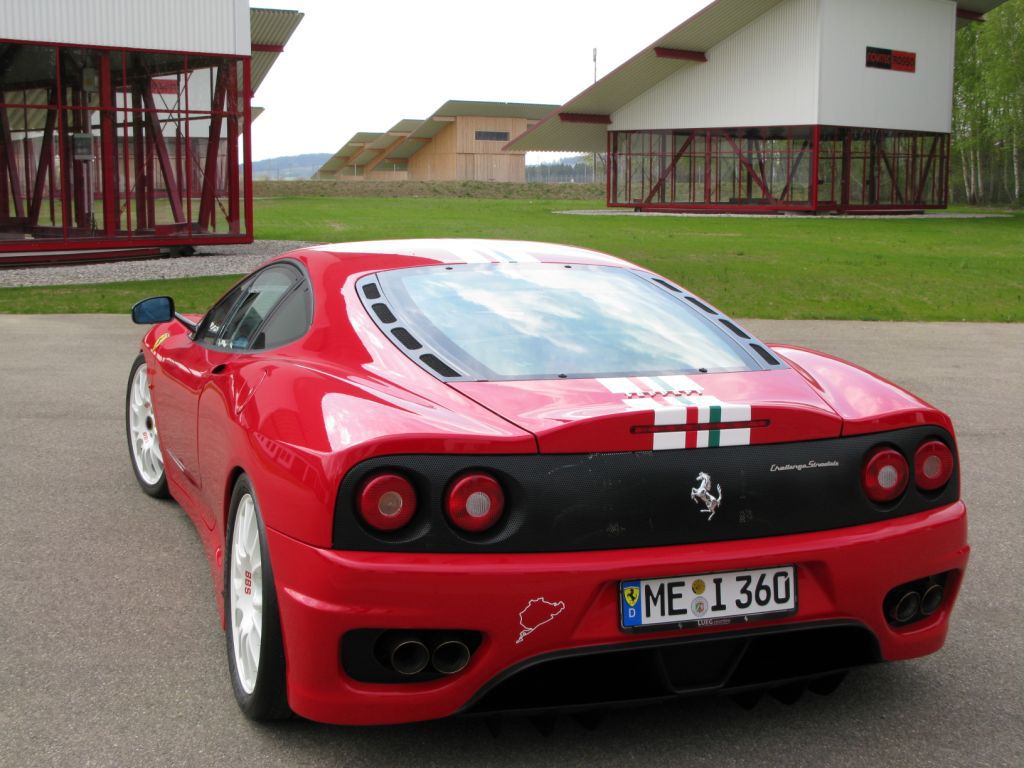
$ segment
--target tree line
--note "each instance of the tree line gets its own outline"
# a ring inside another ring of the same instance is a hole
[[[969,24],[957,32],[950,190],[953,202],[981,204],[1022,204],[1022,144],[1024,140],[1024,0],[1010,0],[986,15],[986,22]]]

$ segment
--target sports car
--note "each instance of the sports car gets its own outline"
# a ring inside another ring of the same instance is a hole
[[[342,725],[393,723],[464,714],[578,712],[694,694],[725,693],[744,701],[766,689],[787,700],[806,690],[829,693],[851,667],[928,655],[942,647],[970,551],[951,419],[928,403],[851,363],[800,347],[766,344],[703,298],[647,269],[589,249],[530,242],[471,240],[412,240],[341,244],[302,249],[270,260],[234,286],[202,317],[178,314],[169,296],[136,303],[132,319],[150,325],[129,374],[125,424],[132,468],[146,494],[173,497],[193,520],[208,556],[225,637],[230,680],[242,712],[257,720],[297,715]]]

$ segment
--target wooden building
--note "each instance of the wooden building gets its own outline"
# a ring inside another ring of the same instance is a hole
[[[384,133],[361,132],[354,135],[315,175],[319,179],[448,181],[467,180],[515,182],[525,182],[525,152],[503,150],[510,139],[521,134],[554,109],[556,105],[486,102],[448,101],[426,120],[402,120]]]

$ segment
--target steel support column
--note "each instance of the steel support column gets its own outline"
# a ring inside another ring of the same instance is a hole
[[[140,90],[137,86],[133,91],[133,111],[132,115],[133,127],[133,144],[136,228],[137,232],[145,230],[150,226],[147,201],[146,148],[144,123],[141,111],[142,101]]]
[[[224,106],[228,64],[223,63],[218,66],[218,73],[211,106],[211,115],[200,203],[199,220],[199,228],[207,232],[212,226],[217,188],[217,170],[221,127]]]
[[[151,90],[150,80],[146,80],[141,90],[143,102],[146,109],[147,133],[148,143],[151,148],[149,158],[155,152],[164,180],[167,194],[175,224],[184,224],[185,221],[180,193],[168,152],[159,117],[156,112]],[[155,195],[155,184],[153,184],[153,192]]]
[[[19,176],[17,172],[17,161],[15,148],[12,140],[6,108],[0,108],[0,141],[3,145],[3,169],[4,181],[14,202],[15,216],[18,220],[23,220],[25,215]],[[7,197],[6,194],[3,202],[4,214],[9,215]]]
[[[239,122],[237,112],[238,87],[237,64],[233,62],[227,65],[228,79],[226,91],[225,108],[228,114],[226,121],[227,125],[226,166],[228,206],[227,220],[229,231],[236,235],[240,230],[239,179],[238,144],[239,138]]]
[[[114,103],[111,78],[110,53],[105,51],[100,54],[100,99],[101,141],[101,187],[103,195],[103,206],[104,232],[106,237],[114,237],[120,228],[120,207],[119,188],[116,171],[116,104]]]
[[[812,210],[816,212],[819,206],[820,163],[821,143],[821,125],[815,125],[813,129],[812,142],[811,176],[810,201]],[[787,182],[787,192],[789,188],[789,182]],[[803,155],[803,151],[801,151],[801,159]]]
[[[47,110],[47,116],[40,147],[39,159],[33,186],[32,197],[30,203],[27,222],[28,226],[37,227],[41,209],[43,193],[47,175],[51,171],[54,133],[57,117],[56,108]],[[52,91],[48,102],[53,103],[56,98]],[[51,175],[51,202],[53,197],[53,180]]]

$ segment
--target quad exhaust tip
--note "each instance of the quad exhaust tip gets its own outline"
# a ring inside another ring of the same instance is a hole
[[[411,676],[419,674],[425,670],[431,658],[430,652],[424,643],[414,638],[404,638],[395,642],[388,657],[392,668],[399,673],[406,676]]]
[[[455,674],[465,669],[470,660],[471,653],[467,645],[460,640],[451,639],[441,641],[435,646],[431,658],[432,666],[437,672],[447,675]]]
[[[919,611],[921,606],[921,596],[917,591],[909,590],[902,595],[893,607],[890,615],[893,620],[900,623],[906,623],[912,621]]]
[[[921,615],[928,616],[935,612],[942,604],[944,596],[944,590],[941,584],[933,584],[926,590],[922,596],[920,606]]]

